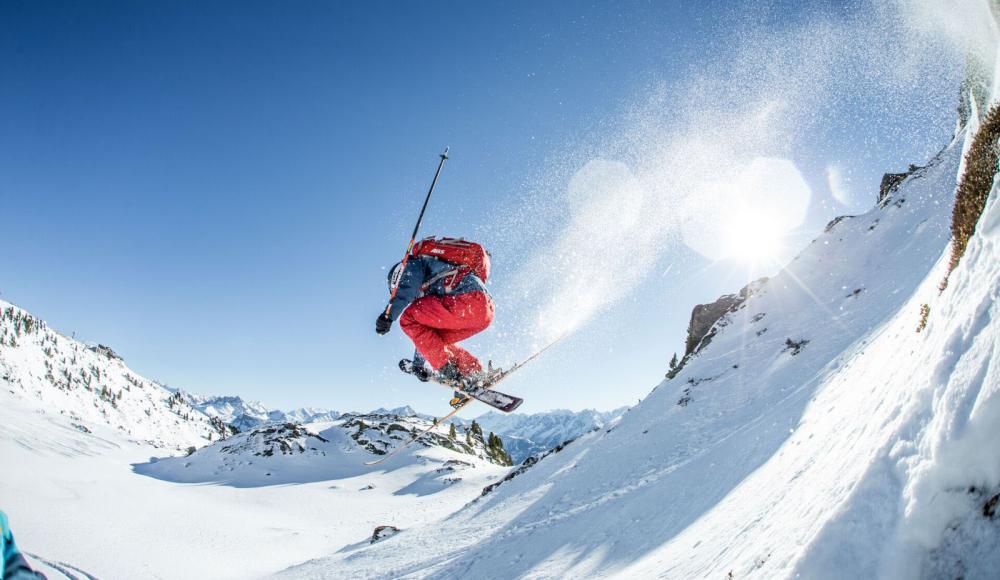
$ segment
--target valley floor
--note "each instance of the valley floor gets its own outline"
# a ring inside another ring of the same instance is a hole
[[[163,481],[137,473],[134,468],[166,453],[161,449],[132,442],[110,429],[89,425],[93,433],[82,432],[65,416],[43,411],[14,393],[8,384],[0,381],[0,455],[4,467],[0,485],[0,507],[8,513],[19,546],[36,563],[48,561],[56,567],[41,565],[50,575],[62,568],[82,578],[81,571],[98,578],[245,578],[266,575],[310,559],[367,544],[376,525],[392,525],[404,529],[445,516],[478,495],[483,487],[502,475],[507,469],[482,462],[462,473],[462,481],[438,483],[436,489],[414,488],[413,481],[424,480],[452,453],[442,449],[423,449],[413,461],[398,462],[351,477],[300,484],[239,487],[209,483],[185,484]],[[358,451],[352,459],[359,464],[373,456]]]

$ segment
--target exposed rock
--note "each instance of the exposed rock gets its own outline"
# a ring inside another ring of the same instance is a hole
[[[90,347],[90,350],[98,354],[105,355],[108,359],[117,360],[123,360],[111,347],[101,344],[100,344],[95,347]]]
[[[852,219],[858,216],[852,215],[842,215],[834,218],[826,225],[824,229],[824,233],[828,233],[832,231],[834,227],[842,221],[848,219]],[[883,184],[885,181],[885,175],[883,178]]]
[[[396,526],[386,525],[376,527],[371,538],[370,543],[372,544],[390,537],[401,531]]]
[[[711,304],[699,304],[694,307],[689,324],[685,349],[685,353],[681,361],[666,374],[667,378],[672,378],[677,375],[691,357],[710,343],[719,327],[726,325],[719,322],[727,313],[734,312],[742,305],[745,300],[757,292],[768,279],[765,277],[750,283],[743,287],[738,294],[730,294],[724,295]]]
[[[271,457],[277,452],[283,455],[291,455],[304,453],[309,449],[316,450],[310,446],[310,439],[325,443],[329,442],[320,435],[310,432],[298,424],[288,423],[283,425],[276,425],[257,429],[250,432],[243,438],[233,443],[225,445],[220,449],[220,453],[235,454],[249,452],[256,456]]]
[[[878,203],[880,204],[910,175],[909,171],[904,173],[887,173],[883,175],[879,189]]]
[[[736,294],[728,294],[721,297],[711,304],[699,304],[694,307],[689,324],[688,333],[685,349],[685,356],[693,353],[709,332],[712,327],[723,315],[735,306],[741,303],[746,298]]]
[[[983,507],[983,516],[987,518],[993,519],[996,515],[997,511],[998,502],[1000,502],[1000,494],[996,494],[989,498],[985,503]]]
[[[797,341],[787,338],[785,343],[785,347],[781,352],[789,352],[793,356],[797,355],[810,341],[806,339],[797,340]]]

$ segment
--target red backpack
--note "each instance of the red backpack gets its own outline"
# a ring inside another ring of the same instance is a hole
[[[411,252],[412,256],[430,256],[455,265],[464,270],[452,285],[456,284],[465,274],[470,271],[485,283],[488,279],[491,265],[490,254],[479,244],[462,239],[443,237],[428,237],[417,243]]]

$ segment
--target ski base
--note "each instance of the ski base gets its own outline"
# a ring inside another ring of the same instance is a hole
[[[523,402],[522,398],[492,390],[488,387],[481,387],[474,390],[460,389],[462,393],[467,395],[478,401],[488,405],[504,413],[510,413],[517,409]]]
[[[498,377],[491,381],[480,386],[470,387],[463,384],[457,384],[447,381],[431,378],[431,382],[435,382],[450,389],[457,391],[502,412],[508,413],[513,411],[520,406],[523,402],[522,398],[491,389],[504,375],[498,375]]]

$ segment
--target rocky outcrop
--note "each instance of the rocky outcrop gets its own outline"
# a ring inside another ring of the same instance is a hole
[[[708,334],[714,324],[727,312],[744,301],[746,296],[739,294],[732,294],[724,295],[712,303],[695,305],[689,323],[685,350],[685,357],[693,353]]]
[[[906,172],[902,173],[887,173],[883,175],[879,188],[878,204],[881,204],[910,174],[910,172]]]
[[[373,544],[390,537],[401,531],[400,529],[395,526],[389,525],[384,525],[376,527],[370,540],[370,543]]]
[[[101,344],[100,344],[95,347],[90,347],[90,351],[91,350],[96,353],[104,356],[111,360],[123,360],[121,356],[116,353],[111,347]]]
[[[693,309],[688,329],[684,355],[680,362],[667,373],[667,378],[672,378],[680,372],[688,360],[703,348],[709,344],[719,328],[724,327],[726,323],[721,321],[726,314],[734,312],[751,296],[759,291],[768,278],[764,277],[748,284],[741,289],[738,294],[730,294],[724,295],[712,303],[696,305]]]
[[[318,452],[314,442],[329,443],[327,439],[317,434],[310,432],[300,425],[291,423],[281,425],[274,425],[256,429],[231,443],[224,444],[220,449],[220,453],[231,454],[250,454],[261,457],[272,457],[277,453],[281,455],[305,454],[307,450]]]

